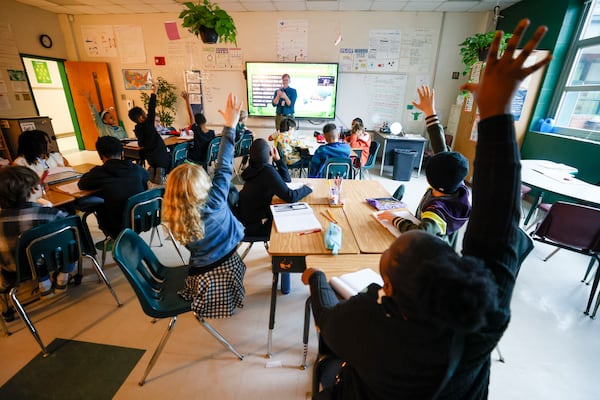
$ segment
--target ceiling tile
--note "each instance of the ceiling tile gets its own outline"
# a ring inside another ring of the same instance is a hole
[[[338,2],[336,1],[315,1],[311,0],[306,2],[307,8],[308,10],[313,11],[337,11],[338,9]]]
[[[374,11],[400,11],[404,9],[408,1],[399,1],[379,0],[374,0],[371,10]]]
[[[278,11],[306,11],[306,3],[303,1],[299,1],[293,0],[295,1],[275,1],[273,2],[275,7]]]
[[[478,2],[468,1],[445,1],[438,7],[434,10],[437,11],[463,12],[467,11],[473,7],[478,4]]]
[[[348,11],[366,11],[371,10],[371,6],[373,2],[372,0],[339,0],[339,10]]]
[[[440,1],[409,1],[405,6],[402,11],[432,11],[436,9],[442,2]]]

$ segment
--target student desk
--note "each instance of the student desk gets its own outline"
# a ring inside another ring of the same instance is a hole
[[[125,144],[123,147],[123,157],[126,159],[130,159],[136,161],[138,164],[143,165],[145,164],[145,160],[142,156],[142,147],[139,146],[137,141],[136,141]],[[188,136],[182,137],[170,135],[161,135],[168,150],[171,151],[174,146],[181,143],[189,142],[193,141],[193,136]]]
[[[375,181],[344,180],[342,190],[342,197],[345,202],[344,207],[329,207],[328,196],[328,185],[326,179],[295,179],[294,183],[308,182],[313,188],[313,192],[302,200],[310,204],[321,225],[326,228],[330,221],[321,213],[330,210],[342,229],[342,247],[338,254],[343,255],[366,253],[372,253],[378,256],[391,245],[396,238],[376,221],[372,215],[375,210],[366,203],[365,198],[370,197],[389,197],[390,195],[380,183]],[[306,267],[306,257],[310,255],[330,256],[333,261],[339,256],[331,256],[331,251],[324,248],[324,231],[300,236],[296,233],[279,233],[273,224],[270,240],[269,252],[272,257],[272,269],[273,275],[267,349],[267,357],[270,357],[272,349],[272,334],[275,322],[277,286],[280,272],[302,273]],[[274,202],[281,201],[275,198]]]
[[[577,172],[575,168],[545,160],[522,160],[521,179],[523,183],[539,189],[539,193],[532,204],[533,204],[523,224],[527,225],[531,216],[535,210],[535,206],[544,193],[548,192],[571,198],[578,201],[583,201],[590,204],[595,207],[600,206],[600,186],[593,185],[575,178],[570,175]]]
[[[80,198],[89,196],[99,191],[97,190],[80,190],[77,186],[77,182],[79,181],[79,177],[73,179],[64,181],[56,184],[49,185],[48,189],[43,196],[43,198],[49,201],[56,207],[65,205],[75,201]],[[96,164],[86,163],[79,165],[73,166],[73,169],[83,174],[89,172]]]

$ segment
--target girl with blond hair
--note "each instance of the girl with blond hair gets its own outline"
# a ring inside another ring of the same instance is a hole
[[[219,110],[225,120],[213,181],[201,166],[185,163],[172,170],[167,181],[162,219],[170,228],[176,239],[185,245],[190,252],[189,270],[184,289],[179,292],[182,297],[192,302],[192,310],[205,318],[222,318],[231,316],[237,307],[242,307],[245,294],[243,279],[246,267],[236,252],[238,244],[244,235],[244,228],[234,216],[229,208],[227,200],[233,169],[235,127],[238,121],[241,104],[234,95],[229,94],[225,110]]]

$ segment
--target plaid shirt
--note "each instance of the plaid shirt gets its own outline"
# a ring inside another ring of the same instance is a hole
[[[8,288],[13,282],[16,269],[16,248],[19,235],[23,232],[35,226],[60,218],[67,217],[67,213],[55,208],[43,207],[35,203],[26,203],[22,208],[6,209],[0,210],[0,291]]]

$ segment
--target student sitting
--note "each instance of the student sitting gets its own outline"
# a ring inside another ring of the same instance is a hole
[[[67,213],[55,208],[45,207],[35,202],[42,197],[42,190],[39,177],[35,172],[25,166],[8,166],[0,168],[0,229],[0,303],[3,318],[7,321],[14,320],[14,309],[8,306],[6,293],[16,279],[16,253],[17,241],[21,233],[35,226],[66,217]],[[48,271],[42,266],[37,272],[39,291],[43,299],[51,296],[53,287]],[[68,264],[57,274],[54,289],[56,293],[66,291],[69,275],[74,269],[75,264]]]
[[[361,122],[354,122],[349,136],[346,137],[345,140],[350,145],[351,149],[361,149],[360,163],[356,162],[354,166],[358,167],[362,166],[366,164],[369,157],[369,154],[371,142],[371,138],[368,132],[364,128]]]
[[[190,163],[181,164],[170,173],[165,192],[162,219],[170,228],[175,238],[186,246],[190,252],[189,273],[185,281],[185,287],[179,292],[182,297],[192,302],[191,309],[199,315],[208,318],[223,318],[232,315],[236,308],[242,307],[245,294],[243,282],[246,267],[236,251],[239,243],[244,235],[244,227],[235,217],[229,207],[227,198],[233,173],[233,161],[235,129],[238,119],[241,106],[236,97],[229,93],[225,111],[219,110],[225,120],[213,180],[201,166]]]
[[[189,149],[187,158],[192,161],[198,164],[202,164],[206,163],[207,152],[210,143],[216,136],[214,130],[207,128],[207,121],[203,113],[198,113],[192,115],[192,109],[189,100],[189,95],[187,92],[183,91],[180,96],[185,100],[189,119],[190,128],[193,132],[194,136],[192,145]]]
[[[369,286],[367,291],[339,303],[324,274],[309,268],[302,275],[303,282],[310,284],[312,308],[321,339],[333,354],[346,362],[337,373],[337,381],[322,382],[326,388],[312,398],[321,399],[487,399],[490,374],[490,355],[509,325],[511,297],[522,261],[532,248],[531,241],[519,227],[520,215],[520,157],[510,107],[512,98],[524,78],[550,61],[551,55],[530,66],[523,65],[547,29],[540,27],[515,59],[514,54],[528,21],[522,19],[509,42],[506,51],[498,58],[501,31],[496,33],[479,83],[466,83],[462,88],[472,92],[480,111],[473,188],[473,213],[464,239],[462,256],[437,237],[422,231],[412,231],[401,235],[381,257],[380,268],[384,287],[374,284]]]
[[[46,132],[39,130],[23,131],[19,136],[18,141],[18,157],[13,161],[13,165],[25,166],[31,169],[41,177],[45,171],[51,168],[71,166],[67,160],[58,152],[48,152],[48,146],[50,139]]]
[[[290,118],[283,118],[280,123],[280,130],[273,135],[273,137],[275,148],[282,152],[284,160],[288,167],[299,167],[303,161],[298,147],[294,145],[293,133],[294,133],[296,126],[296,122]]]
[[[311,160],[309,170],[309,178],[317,178],[322,177],[323,169],[328,158],[350,158],[351,150],[350,146],[344,142],[339,142],[339,134],[336,126],[332,123],[329,123],[324,126],[323,131],[327,144],[319,147],[315,152]]]
[[[305,185],[295,190],[291,189],[285,184],[292,181],[285,163],[281,158],[278,151],[270,146],[266,140],[258,138],[251,144],[249,158],[249,165],[242,174],[242,178],[245,182],[243,187],[239,194],[238,217],[244,226],[246,235],[253,236],[269,236],[273,218],[269,207],[274,194],[286,202],[296,202],[311,193],[312,189]]]
[[[123,214],[128,198],[143,191],[148,188],[149,173],[145,169],[130,161],[121,159],[123,148],[121,141],[114,137],[106,136],[99,138],[96,143],[96,149],[104,165],[95,167],[81,177],[78,183],[78,187],[83,190],[100,190],[99,196],[104,199],[104,203],[97,206],[96,213],[100,229],[108,236],[114,239],[118,236],[123,227]]]
[[[427,115],[426,119],[427,129],[432,147],[436,154],[431,158],[426,168],[426,176],[430,187],[423,196],[416,211],[415,216],[422,222],[415,224],[409,220],[397,217],[392,212],[387,212],[377,215],[380,220],[390,220],[402,232],[414,229],[421,229],[435,235],[442,236],[449,240],[452,234],[462,227],[467,221],[471,212],[471,205],[469,197],[469,190],[463,182],[468,173],[469,165],[467,159],[460,153],[447,151],[443,130],[435,112],[434,91],[424,84],[418,91],[420,103],[412,102]]]
[[[120,126],[118,120],[113,116],[114,106],[99,112],[96,107],[91,98],[91,92],[87,90],[81,90],[80,95],[84,96],[87,100],[90,111],[98,132],[99,136],[112,136],[121,139],[127,139],[128,136],[124,129]]]
[[[170,167],[171,160],[166,146],[162,138],[155,129],[156,86],[153,82],[153,91],[150,97],[147,115],[144,110],[139,107],[134,107],[129,110],[129,118],[136,123],[134,130],[136,138],[137,137],[139,146],[143,148],[143,154],[150,166],[149,170],[151,182],[158,185],[163,184]]]
[[[239,142],[244,134],[249,134],[253,135],[252,131],[246,129],[246,125],[245,123],[248,116],[248,115],[247,111],[243,110],[241,110],[240,115],[240,119],[237,125],[236,126],[236,132],[235,143]]]

